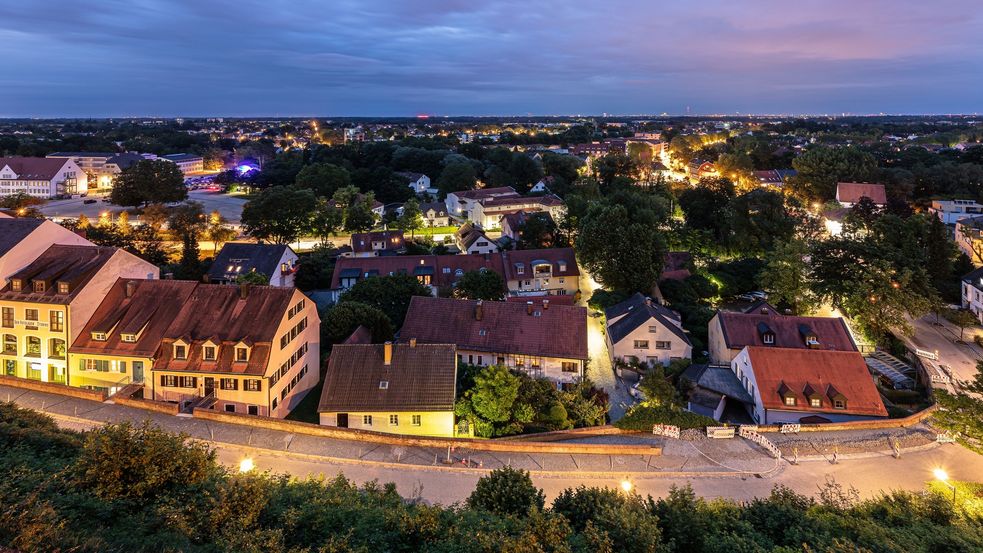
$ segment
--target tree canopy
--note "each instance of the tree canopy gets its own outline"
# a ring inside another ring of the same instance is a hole
[[[166,160],[158,159],[156,160],[141,160],[121,171],[115,178],[109,198],[112,203],[117,205],[138,207],[156,203],[169,203],[183,201],[188,197],[187,189],[184,183],[184,176],[177,164]]]

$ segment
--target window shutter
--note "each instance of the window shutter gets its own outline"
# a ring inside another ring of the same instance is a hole
[[[166,386],[166,375],[161,375],[160,378],[160,382],[161,386]]]

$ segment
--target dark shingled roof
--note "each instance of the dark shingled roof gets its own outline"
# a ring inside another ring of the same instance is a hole
[[[705,365],[692,365],[683,372],[682,377],[688,379],[699,387],[745,403],[753,404],[754,400],[731,369],[724,367],[716,367]]]
[[[577,306],[551,305],[547,308],[533,306],[533,315],[527,314],[528,305],[523,303],[483,301],[481,321],[476,319],[477,301],[415,296],[411,300],[404,325],[400,332],[400,341],[404,342],[414,338],[423,343],[452,343],[465,350],[571,359],[588,359],[586,308]]]
[[[271,278],[280,270],[279,261],[289,246],[283,245],[229,242],[222,247],[211,266],[208,275],[212,281],[227,281],[234,282],[240,275],[255,271]],[[233,266],[233,271],[228,271],[229,266]],[[235,267],[242,267],[238,272]]]
[[[637,293],[628,299],[605,310],[605,315],[608,320],[622,315],[626,315],[608,326],[608,330],[612,343],[617,343],[640,326],[654,319],[673,333],[687,344],[691,345],[689,338],[682,329],[672,321],[679,321],[679,316],[671,310],[653,301],[647,299],[641,293]]]
[[[56,245],[49,247],[33,262],[10,277],[10,281],[0,292],[0,299],[18,301],[61,304],[69,302],[112,256],[119,250],[111,247],[70,245]],[[43,292],[34,292],[33,283],[37,281],[42,281],[46,284]],[[68,283],[70,290],[65,294],[59,293],[57,283]],[[16,279],[21,281],[21,291],[13,291],[13,283]]]
[[[330,355],[318,412],[425,411],[453,411],[455,400],[457,363],[455,347],[449,344],[394,344],[391,365],[384,364],[384,344],[338,344],[333,347]]]
[[[29,218],[0,218],[0,256],[4,255],[32,233],[44,223],[45,219]]]

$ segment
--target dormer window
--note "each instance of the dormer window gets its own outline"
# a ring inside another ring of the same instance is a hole
[[[772,333],[767,333],[761,336],[764,344],[771,345],[775,344],[775,335]]]
[[[175,359],[182,360],[187,360],[187,350],[186,345],[182,344],[175,344],[173,347],[173,355]]]
[[[560,272],[562,272],[566,271],[567,265],[566,261],[562,260],[558,261],[558,268]]]
[[[380,381],[379,384],[379,389],[382,390],[387,390],[389,386],[389,382],[387,381]]]
[[[847,408],[847,398],[843,394],[838,392],[831,384],[827,386],[826,395],[829,398],[834,409],[842,410]]]
[[[44,293],[46,289],[46,286],[44,281],[33,281],[33,291],[36,293]]]
[[[796,398],[793,396],[785,396],[784,401],[785,405],[788,406],[795,406],[796,404]]]
[[[782,397],[784,405],[789,406],[796,406],[797,400],[793,392],[784,382],[780,382],[778,389],[778,394]]]
[[[107,334],[104,332],[93,332],[92,335],[93,340],[98,341],[106,341],[107,339]]]
[[[846,407],[846,402],[843,400],[838,399],[833,401],[833,405],[835,409],[845,409]]]
[[[59,282],[57,285],[58,293],[61,294],[68,294],[70,290],[70,285],[66,282]]]
[[[757,329],[760,336],[763,344],[770,345],[774,345],[776,337],[775,332],[764,322],[758,322]]]
[[[237,346],[235,349],[235,362],[247,362],[249,357],[249,348],[245,346]]]
[[[216,356],[217,348],[213,345],[204,345],[203,348],[203,359],[206,361],[216,361]]]
[[[516,267],[516,274],[521,275],[525,274],[524,273],[524,265],[522,264],[517,264]]]
[[[121,335],[121,340],[122,342],[131,343],[135,343],[137,339],[135,334],[125,333]]]
[[[19,279],[12,279],[11,282],[11,290],[14,291],[21,291],[22,289],[22,281]]]

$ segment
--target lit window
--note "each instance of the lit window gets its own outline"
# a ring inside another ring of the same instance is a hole
[[[93,340],[98,341],[106,341],[107,337],[106,333],[100,332],[93,332],[92,334]]]
[[[810,406],[816,408],[822,407],[822,403],[821,399],[817,398],[810,398]]]
[[[372,415],[363,415],[363,426],[372,426]]]
[[[136,335],[132,334],[121,334],[121,339],[123,342],[132,343],[136,342]]]
[[[793,396],[788,396],[784,398],[785,402],[785,405],[790,406],[795,406],[796,404],[796,400]]]

